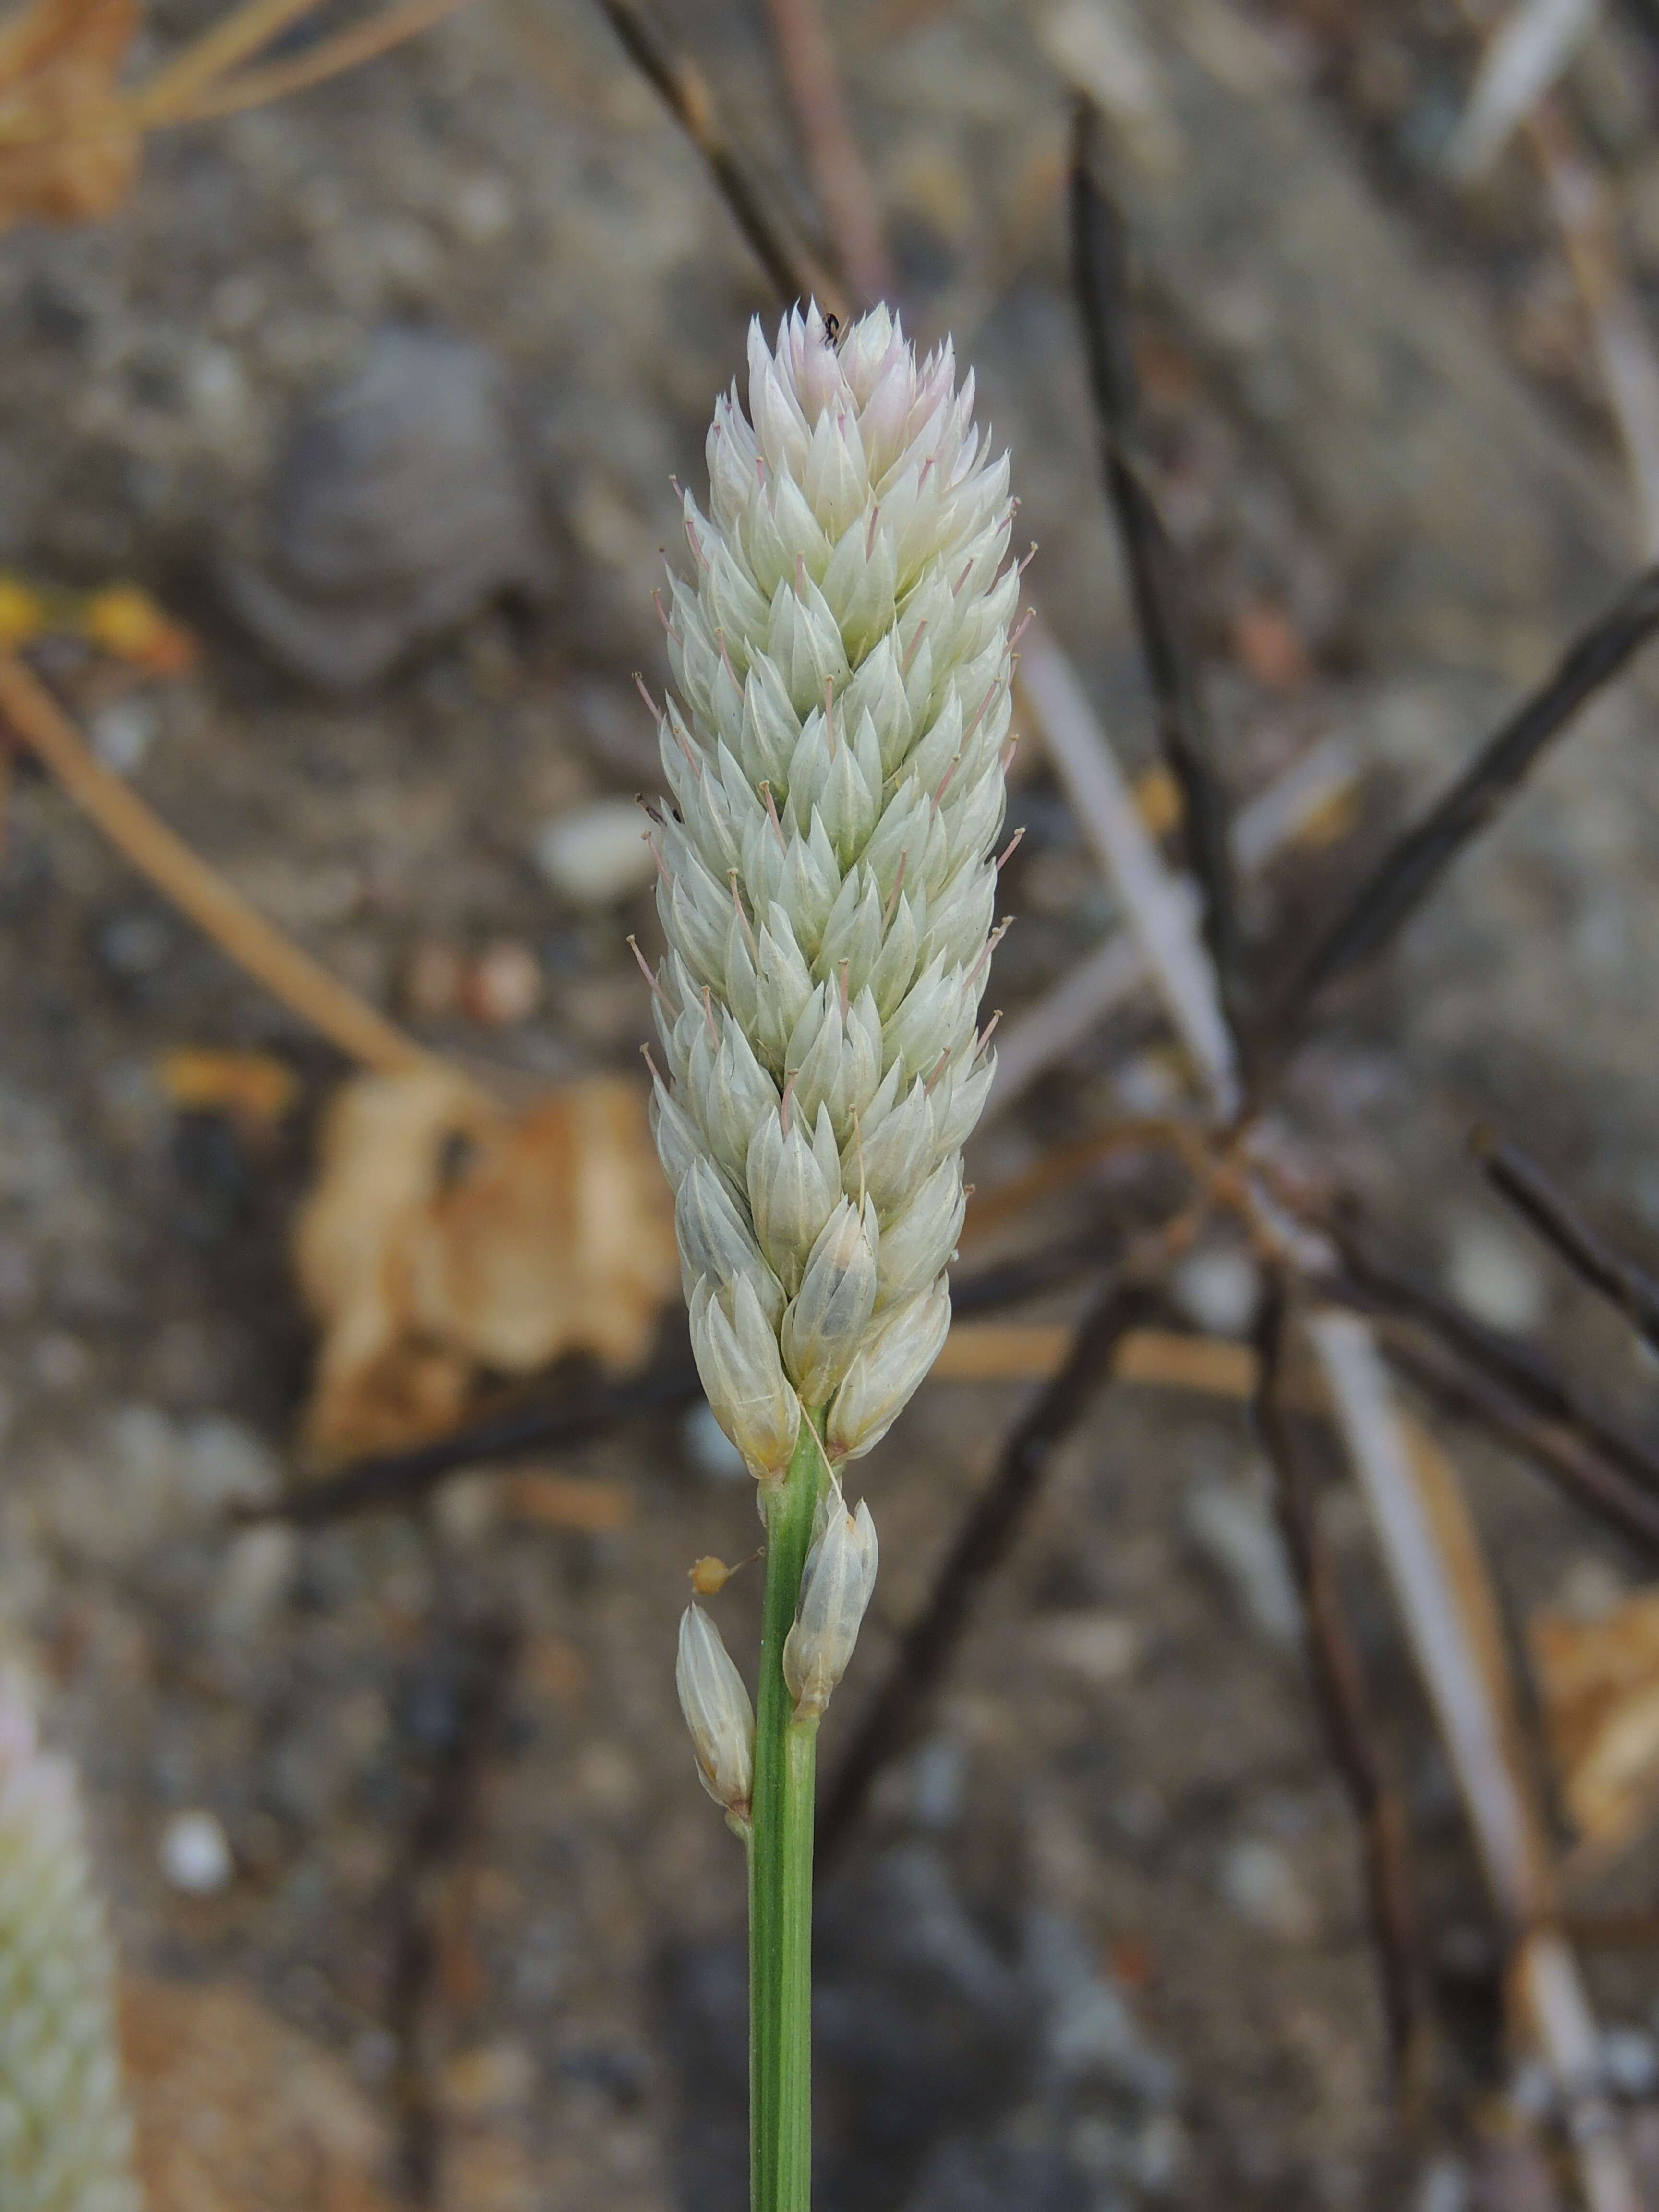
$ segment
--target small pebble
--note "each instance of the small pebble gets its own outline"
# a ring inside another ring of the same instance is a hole
[[[1216,1480],[1196,1486],[1188,1496],[1183,1514],[1188,1533],[1206,1558],[1230,1582],[1250,1624],[1269,1644],[1287,1651],[1299,1644],[1302,1611],[1278,1527],[1261,1492],[1227,1480]]]
[[[562,814],[549,821],[537,835],[533,854],[538,868],[550,887],[575,907],[586,909],[607,907],[645,890],[653,879],[656,865],[646,840],[647,825],[639,805],[631,799],[605,799]]]
[[[512,224],[513,214],[512,200],[507,185],[497,176],[482,173],[460,183],[444,212],[451,230],[464,245],[484,247],[500,239]]]
[[[1194,1325],[1211,1335],[1231,1338],[1243,1337],[1254,1320],[1260,1297],[1260,1273],[1245,1252],[1225,1247],[1212,1247],[1193,1252],[1175,1271],[1172,1285],[1178,1304]]]
[[[1316,1931],[1316,1916],[1312,1900],[1285,1853],[1277,1844],[1259,1837],[1238,1839],[1225,1852],[1220,1871],[1220,1889],[1226,1902],[1248,1923],[1290,1944],[1307,1943]]]
[[[195,1809],[177,1813],[167,1820],[160,1840],[159,1859],[164,1876],[173,1887],[189,1895],[209,1895],[224,1887],[233,1876],[234,1864],[229,1844],[221,1822],[211,1811]]]
[[[88,733],[93,750],[102,765],[118,775],[128,776],[139,769],[159,732],[160,719],[154,702],[141,695],[113,701],[96,712],[88,724]]]
[[[526,1022],[540,1004],[543,989],[542,969],[532,949],[518,939],[501,939],[489,945],[468,969],[462,989],[462,1008],[469,1018],[485,1026],[501,1029]]]
[[[1659,2085],[1659,2047],[1646,2031],[1630,2026],[1608,2027],[1602,2037],[1602,2059],[1608,2082],[1617,2093],[1634,2101],[1649,2099]]]
[[[1451,1294],[1479,1320],[1495,1328],[1524,1334],[1536,1329],[1544,1320],[1548,1299],[1544,1276],[1531,1250],[1515,1236],[1490,1222],[1469,1218],[1457,1227],[1446,1265],[1445,1279]]]
[[[251,1637],[265,1626],[286,1599],[298,1564],[299,1541],[295,1530],[278,1522],[242,1529],[228,1546],[213,1601],[213,1624],[216,1632],[231,1642]]]

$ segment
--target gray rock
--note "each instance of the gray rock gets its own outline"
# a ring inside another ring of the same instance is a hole
[[[270,653],[295,673],[330,690],[349,691],[374,684],[410,649],[453,627],[502,590],[547,591],[554,568],[515,440],[506,372],[485,349],[435,331],[392,325],[376,334],[360,374],[322,398],[294,428],[270,495],[264,548],[255,558],[228,550],[221,563],[223,586],[234,609]]]

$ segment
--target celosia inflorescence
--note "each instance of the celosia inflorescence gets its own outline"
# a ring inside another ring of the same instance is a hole
[[[131,2169],[131,2132],[120,2088],[114,2027],[114,1964],[100,1902],[91,1881],[72,1771],[64,1760],[40,1752],[28,1698],[15,1676],[0,1674],[0,2203],[7,2212],[141,2212],[142,2200]]]
[[[1006,561],[1012,510],[1006,458],[989,459],[972,423],[972,375],[957,390],[949,344],[920,363],[894,318],[878,308],[835,341],[816,310],[786,319],[775,351],[750,328],[747,416],[734,390],[718,404],[708,445],[711,511],[684,502],[695,576],[672,581],[665,622],[678,692],[660,718],[661,755],[673,802],[657,817],[659,909],[669,947],[655,984],[669,1080],[655,1084],[655,1133],[672,1183],[695,1350],[710,1405],[757,1476],[775,1479],[790,1462],[804,1410],[822,1418],[832,1462],[865,1453],[885,1431],[933,1363],[949,1324],[947,1276],[964,1208],[960,1148],[981,1113],[994,1067],[977,1023],[988,966],[1010,711],[1011,637],[1019,575]]]

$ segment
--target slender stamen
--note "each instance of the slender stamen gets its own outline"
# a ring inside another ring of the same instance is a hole
[[[634,682],[638,693],[654,720],[659,723],[663,718],[663,710],[653,699],[641,672],[635,671],[634,674]]]
[[[1000,694],[1000,682],[994,680],[981,702],[964,732],[962,743],[964,749],[971,739],[992,703]]]
[[[883,918],[884,936],[890,927],[896,911],[908,858],[908,847],[902,849],[893,886]]]
[[[923,636],[928,626],[927,620],[925,617],[918,624],[911,642],[907,649],[899,672],[902,681],[907,678]]]
[[[1014,833],[1002,853],[994,862],[995,872],[1000,875],[1022,841],[1025,832],[1025,825],[1021,825]]]
[[[656,975],[641,951],[635,936],[630,934],[626,940],[654,999],[672,1021],[674,1012]],[[648,1046],[646,1049],[647,1060],[649,1054]]]

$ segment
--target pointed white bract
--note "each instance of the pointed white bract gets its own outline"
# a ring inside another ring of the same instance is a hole
[[[709,512],[684,501],[694,576],[672,580],[665,619],[679,700],[669,700],[659,732],[671,800],[658,817],[659,908],[670,950],[658,974],[657,1013],[669,1069],[654,1100],[658,1146],[672,1184],[696,1358],[716,1413],[757,1476],[776,1476],[805,1408],[827,1411],[832,1460],[869,1449],[922,1378],[949,1323],[945,1269],[963,1218],[960,1148],[979,1116],[994,1068],[978,1028],[994,899],[994,844],[1002,823],[1017,570],[1006,562],[1012,514],[1006,459],[990,459],[972,422],[972,376],[957,390],[950,346],[919,362],[893,317],[878,308],[832,343],[817,311],[786,319],[774,351],[750,329],[747,414],[734,390],[718,403],[708,441]]]
[[[781,1666],[799,1720],[820,1717],[848,1665],[876,1579],[878,1553],[876,1533],[867,1504],[861,1500],[855,1513],[848,1512],[838,1483],[832,1481],[818,1507],[813,1541],[804,1570],[797,1617],[786,1641]]]
[[[131,2129],[120,2087],[114,2019],[114,1959],[101,1905],[90,1874],[74,1778],[67,1761],[40,1752],[27,1695],[14,1675],[0,1675],[0,2203],[9,2212],[142,2212],[142,2198],[132,2172]]]
[[[700,1607],[692,1604],[681,1617],[675,1680],[682,1709],[691,1736],[700,1778],[707,1792],[734,1818],[747,1820],[753,1790],[754,1714],[748,1692],[711,1618]]]

